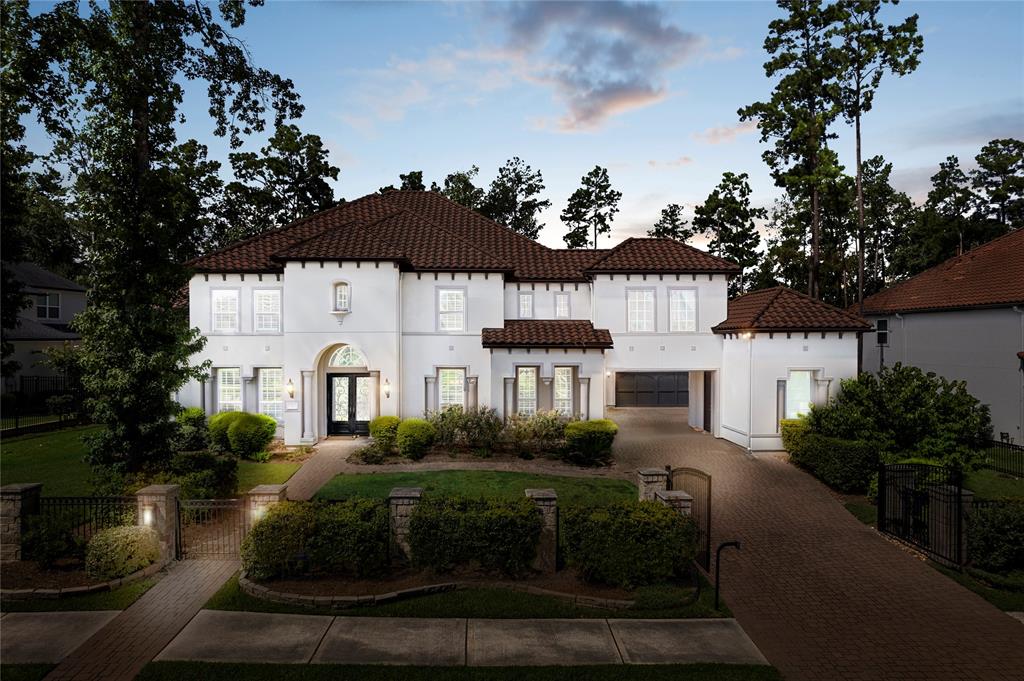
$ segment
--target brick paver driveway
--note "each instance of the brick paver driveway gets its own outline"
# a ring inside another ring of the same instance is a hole
[[[788,463],[783,455],[754,458],[728,443],[689,430],[683,409],[659,410],[613,410],[609,416],[621,425],[616,447],[617,466],[625,468],[671,464],[699,467],[713,475],[713,546],[721,541],[739,539],[743,550],[723,556],[722,591],[740,623],[773,665],[777,666],[789,680],[907,680],[1024,679],[1024,626],[853,518],[820,483]]]

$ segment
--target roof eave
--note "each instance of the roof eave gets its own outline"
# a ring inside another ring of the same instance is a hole
[[[1012,301],[982,304],[953,306],[929,307],[904,307],[889,309],[879,309],[873,310],[866,307],[861,314],[865,315],[882,316],[887,315],[902,314],[948,312],[993,309],[1010,308],[1020,306],[1024,306],[1024,299],[1016,302]]]

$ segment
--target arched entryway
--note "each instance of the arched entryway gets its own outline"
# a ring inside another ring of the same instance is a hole
[[[379,371],[371,370],[369,361],[362,350],[351,344],[337,344],[326,349],[322,354],[317,373],[319,426],[320,436],[367,434],[369,421],[379,413]]]

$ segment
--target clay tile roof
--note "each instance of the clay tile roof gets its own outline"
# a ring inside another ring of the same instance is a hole
[[[904,312],[1009,306],[1024,303],[1024,229],[1018,229],[961,255],[957,256],[876,294],[865,298],[863,312],[867,314],[889,314]]]
[[[523,348],[527,347],[548,348],[574,348],[578,349],[599,348],[603,349],[613,347],[611,335],[607,329],[595,329],[589,320],[507,320],[503,328],[482,328],[482,346],[489,348]]]
[[[750,292],[729,301],[727,318],[711,329],[717,333],[751,331],[774,331],[778,332],[795,331],[866,331],[871,326],[859,316],[782,286]]]
[[[660,238],[629,238],[612,249],[605,255],[587,268],[590,272],[611,273],[639,272],[654,273],[740,273],[740,268],[735,263],[712,255],[693,247],[670,239]]]
[[[361,227],[356,223],[352,222],[340,226],[329,228],[311,237],[278,252],[270,257],[274,260],[303,259],[307,258],[318,259],[389,260],[404,260],[405,256],[395,247],[380,239],[368,230]]]

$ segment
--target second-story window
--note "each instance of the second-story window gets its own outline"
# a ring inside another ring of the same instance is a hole
[[[339,282],[334,285],[334,312],[349,312],[351,309],[351,298],[350,285],[346,282]]]
[[[570,300],[568,292],[556,292],[554,295],[555,318],[564,318],[566,319],[570,317]]]
[[[39,294],[35,296],[36,314],[37,318],[42,319],[58,319],[60,316],[60,293],[48,293],[46,294]]]
[[[882,346],[888,346],[888,319],[880,319],[876,321],[877,341],[877,345]]]
[[[465,291],[461,289],[438,289],[438,327],[441,332],[452,332],[465,331]]]
[[[696,332],[696,291],[691,289],[671,289],[669,301],[670,313],[670,332]]]
[[[259,333],[279,333],[281,329],[281,290],[255,290],[253,294],[254,310],[254,332]]]
[[[655,332],[655,312],[654,291],[650,289],[629,289],[627,293],[627,327],[629,332]]]
[[[212,293],[212,332],[217,333],[237,333],[239,329],[239,291],[234,289],[214,289]]]
[[[533,318],[534,314],[533,305],[533,292],[521,292],[518,294],[519,308],[519,318],[524,319],[528,319]]]

